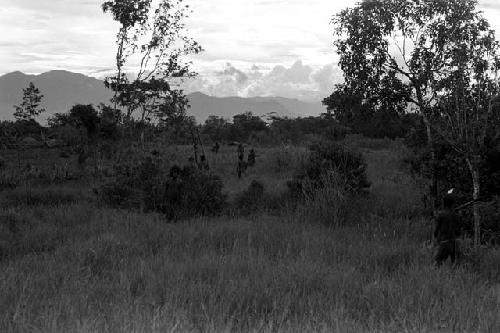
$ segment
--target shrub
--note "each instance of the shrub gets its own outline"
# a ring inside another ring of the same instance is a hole
[[[306,194],[317,189],[323,188],[330,184],[331,174],[337,174],[337,178],[342,179],[344,190],[350,193],[359,193],[370,186],[366,174],[366,163],[361,154],[349,150],[345,147],[336,143],[323,141],[311,145],[310,150],[311,152],[308,157],[299,168],[294,177],[288,184],[291,196],[294,198],[299,198]]]
[[[169,220],[174,220],[198,216],[211,216],[219,214],[223,209],[226,204],[226,195],[222,192],[223,188],[222,180],[218,176],[211,174],[199,171],[193,168],[185,167],[178,177],[170,177],[163,181],[163,190],[149,192],[148,202],[152,205],[147,208],[163,212]]]
[[[235,200],[236,208],[244,215],[248,215],[252,213],[257,211],[264,206],[264,195],[265,190],[264,185],[260,182],[256,180],[252,180],[252,181],[248,188],[237,196]]]
[[[146,157],[135,166],[131,165],[117,167],[118,175],[114,180],[103,185],[98,191],[101,202],[112,207],[123,208],[141,208],[146,211],[156,211],[165,214],[168,220],[176,220],[196,216],[215,215],[221,212],[226,202],[226,196],[222,193],[223,183],[219,177],[190,167],[179,168],[175,166],[170,169],[176,171],[166,175],[166,169],[157,158]]]
[[[126,160],[114,166],[116,177],[111,181],[102,185],[98,191],[100,201],[106,205],[117,208],[138,208],[144,205],[146,197],[148,197],[148,193],[157,191],[161,187],[160,183],[164,176],[162,165],[160,160],[154,159],[150,156],[140,157],[137,160],[131,159]]]

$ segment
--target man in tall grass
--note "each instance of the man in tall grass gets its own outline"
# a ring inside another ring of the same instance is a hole
[[[453,209],[455,201],[452,195],[448,195],[444,197],[443,202],[444,210],[439,213],[436,219],[436,228],[434,232],[434,236],[439,246],[435,257],[436,265],[440,266],[449,256],[453,265],[458,256],[457,245],[457,239],[460,235],[461,229],[460,217]]]

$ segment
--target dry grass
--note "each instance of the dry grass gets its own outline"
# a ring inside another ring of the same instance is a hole
[[[367,233],[366,228],[355,226],[331,229],[309,223],[288,223],[264,216],[255,221],[239,220],[200,220],[174,225],[166,225],[160,218],[107,210],[94,212],[92,207],[76,206],[71,210],[87,211],[88,223],[75,225],[76,231],[85,227],[86,232],[75,232],[54,252],[29,255],[1,263],[0,327],[2,331],[22,331],[35,329],[46,332],[81,331],[151,332],[178,331],[336,331],[429,331],[441,329],[445,331],[497,331],[500,327],[498,290],[478,273],[463,267],[454,271],[448,268],[436,269],[431,265],[431,253],[399,234]],[[69,211],[58,207],[49,215],[64,216]]]

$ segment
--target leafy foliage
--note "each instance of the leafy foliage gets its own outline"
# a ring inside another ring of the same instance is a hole
[[[340,58],[339,64],[344,74],[345,83],[337,86],[332,96],[324,101],[331,111],[341,119],[349,116],[349,112],[361,114],[382,111],[387,112],[404,113],[409,103],[413,104],[423,116],[430,117],[430,107],[439,99],[441,93],[453,88],[451,84],[459,70],[457,65],[465,62],[475,66],[476,73],[485,72],[488,68],[488,63],[483,61],[489,56],[488,50],[495,44],[493,34],[485,18],[475,9],[477,1],[473,0],[459,1],[450,1],[444,0],[430,1],[364,0],[353,8],[345,9],[333,19],[337,38],[335,42]]]
[[[70,109],[69,113],[57,113],[49,119],[48,123],[49,127],[56,128],[62,128],[66,126],[72,127],[83,132],[86,137],[90,138],[95,138],[99,131],[100,119],[98,113],[92,105],[86,105],[76,104]]]

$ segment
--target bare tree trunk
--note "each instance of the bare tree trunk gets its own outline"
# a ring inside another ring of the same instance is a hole
[[[480,194],[480,181],[479,160],[479,156],[473,156],[473,160],[467,157],[467,162],[470,170],[473,183],[473,208],[474,230],[474,247],[478,248],[480,244],[480,231],[481,233],[480,226],[481,218],[479,210],[478,201]]]
[[[425,112],[422,112],[424,123],[426,127],[427,141],[428,148],[430,152],[431,162],[431,184],[430,193],[432,200],[433,208],[438,208],[439,204],[439,199],[438,180],[436,175],[437,171],[436,155],[433,142],[433,138],[432,134],[431,125],[429,120],[425,114]]]

